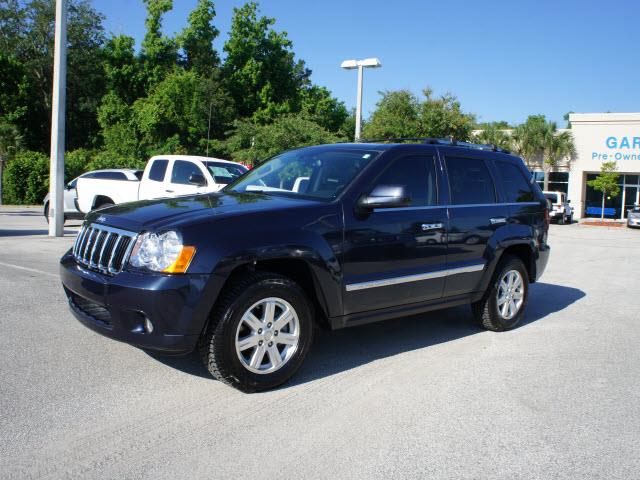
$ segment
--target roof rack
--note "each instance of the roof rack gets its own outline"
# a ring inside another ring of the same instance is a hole
[[[435,145],[450,146],[454,146],[479,150],[506,153],[510,153],[510,151],[491,144],[477,144],[463,141],[459,141],[453,137],[445,138],[417,137],[401,137],[399,138],[391,138],[371,140],[362,140],[361,143],[392,143],[411,142]]]

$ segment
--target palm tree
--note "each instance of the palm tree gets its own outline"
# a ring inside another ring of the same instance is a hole
[[[475,135],[473,141],[479,143],[493,145],[497,147],[509,150],[511,149],[511,139],[509,133],[503,129],[492,123],[487,125],[486,127]]]
[[[530,116],[526,123],[517,126],[513,131],[511,135],[511,149],[516,153],[523,158],[529,169],[531,170],[534,159],[539,156],[543,149],[543,130],[539,122],[530,120],[533,118]]]
[[[552,168],[556,166],[558,161],[564,158],[575,156],[576,152],[572,134],[567,131],[558,133],[555,121],[547,123],[543,133],[543,160],[544,182],[544,190],[547,191],[549,187],[549,178]]]
[[[2,205],[3,191],[2,192],[3,178],[3,172],[5,164],[9,159],[18,149],[22,143],[22,139],[17,128],[13,124],[6,122],[0,122],[0,205]]]

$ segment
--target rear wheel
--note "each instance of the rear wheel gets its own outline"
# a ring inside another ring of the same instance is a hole
[[[294,282],[286,277],[273,273],[261,272],[248,275],[236,282],[223,296],[214,310],[207,330],[201,339],[199,349],[205,365],[213,377],[246,392],[262,391],[273,388],[289,380],[302,364],[311,346],[314,328],[312,303],[301,288]]]
[[[493,279],[482,299],[471,306],[475,317],[485,328],[495,331],[502,331],[514,328],[521,320],[528,299],[529,281],[528,274],[522,261],[517,257],[509,255],[503,259],[497,269]]]

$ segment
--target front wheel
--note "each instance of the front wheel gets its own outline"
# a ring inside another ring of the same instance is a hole
[[[522,261],[517,257],[509,255],[502,260],[486,293],[480,301],[471,305],[474,315],[481,324],[487,329],[495,331],[502,331],[514,328],[521,320],[528,299],[529,281],[528,274]]]
[[[262,391],[276,387],[290,379],[302,364],[312,344],[314,328],[312,304],[300,286],[288,278],[274,273],[258,272],[246,276],[235,283],[223,296],[212,314],[209,325],[200,342],[200,353],[207,368],[214,378],[246,392]]]

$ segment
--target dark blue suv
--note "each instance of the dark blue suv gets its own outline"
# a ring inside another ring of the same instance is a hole
[[[513,328],[522,318],[530,285],[544,272],[549,253],[547,242],[549,215],[546,199],[519,158],[490,147],[427,139],[420,143],[379,143],[323,145],[285,152],[254,168],[218,193],[128,203],[89,213],[72,249],[61,260],[61,278],[72,312],[86,326],[106,336],[143,348],[173,354],[189,353],[197,348],[212,376],[247,392],[272,388],[288,380],[301,365],[312,344],[314,329],[319,326],[335,329],[469,303],[476,318],[486,328],[497,331]]]

